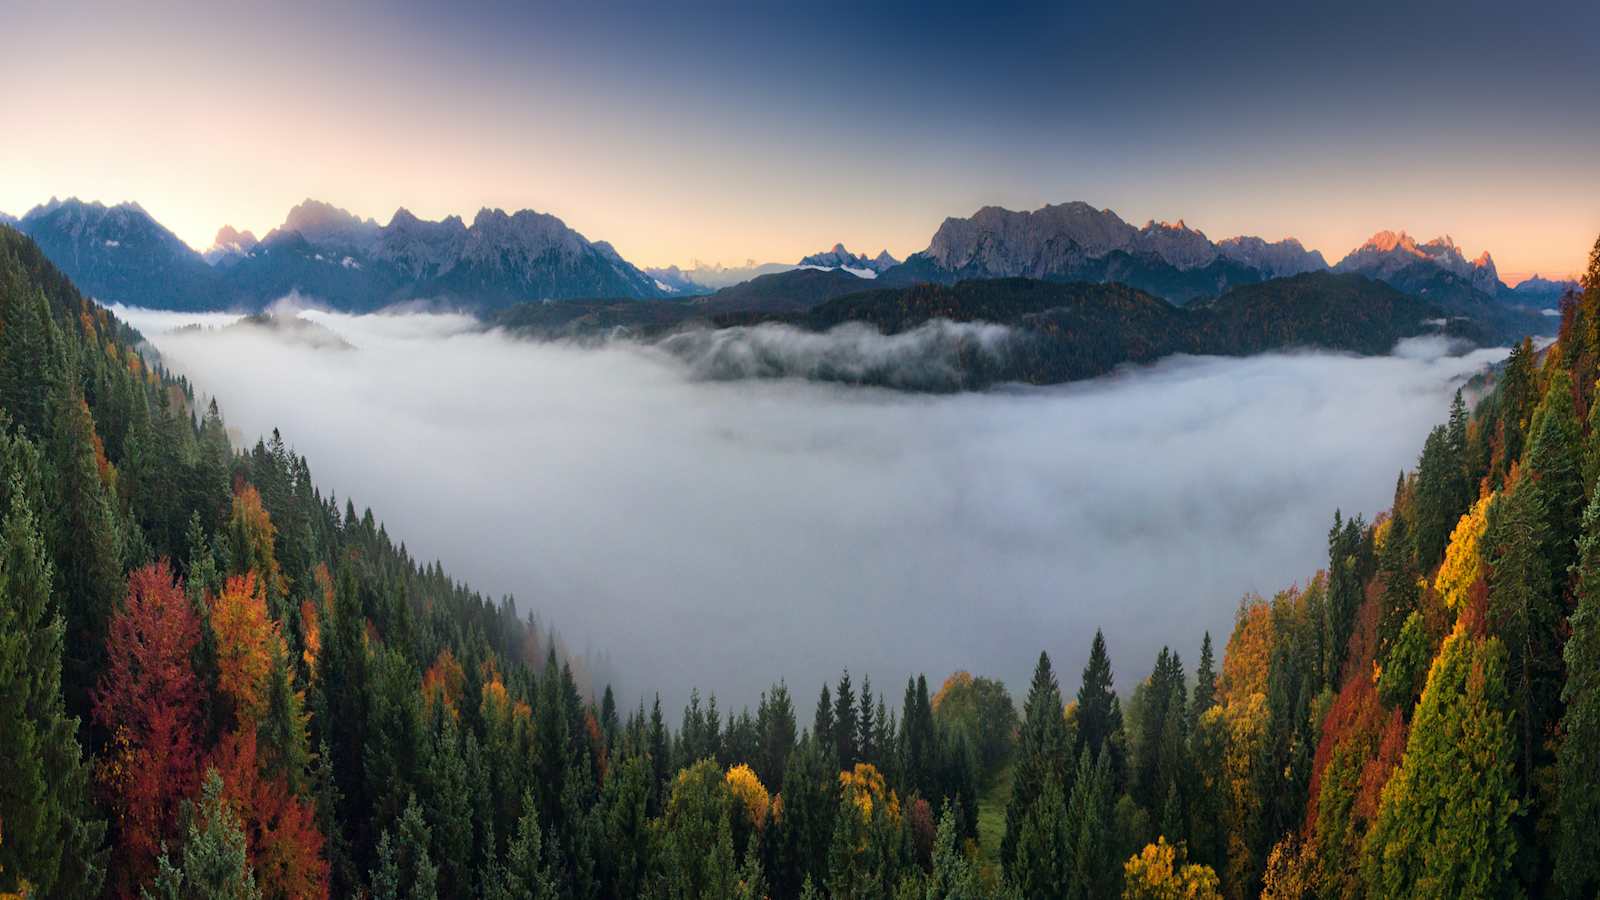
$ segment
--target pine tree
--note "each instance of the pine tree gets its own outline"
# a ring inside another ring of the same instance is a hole
[[[837,744],[835,739],[834,716],[834,707],[828,685],[824,683],[817,703],[812,730],[812,738],[831,756],[837,757]]]
[[[762,696],[757,715],[758,753],[752,764],[764,785],[783,785],[788,757],[795,743],[797,732],[795,712],[786,686],[781,680]]]
[[[538,807],[530,793],[523,798],[524,813],[518,823],[517,832],[508,845],[504,863],[494,868],[485,885],[485,900],[554,900],[561,896],[549,864],[538,819]]]
[[[1041,651],[1025,703],[1015,756],[1011,797],[1007,807],[1006,830],[1001,847],[1002,864],[1009,871],[1016,861],[1018,845],[1025,823],[1051,782],[1063,797],[1069,739],[1060,691],[1048,655]]]
[[[1004,867],[1014,888],[1024,897],[1047,897],[1060,895],[1063,889],[1073,886],[1076,872],[1072,855],[1073,829],[1068,817],[1067,802],[1060,780],[1052,774],[1047,774],[1038,795],[1020,821],[1012,847],[1012,862]]]
[[[1121,705],[1114,689],[1112,669],[1102,631],[1097,629],[1091,648],[1090,658],[1085,667],[1077,697],[1077,740],[1072,752],[1077,753],[1086,747],[1097,755],[1109,750],[1114,777],[1121,783],[1125,773],[1121,736],[1123,727]]]
[[[832,725],[836,750],[836,761],[841,770],[850,768],[858,761],[856,741],[857,735],[857,720],[854,694],[848,670],[845,670],[841,675],[834,698],[834,711]]]
[[[26,440],[0,434],[0,471],[9,508],[0,524],[0,684],[7,686],[0,694],[0,769],[7,773],[0,780],[0,888],[17,889],[17,879],[25,879],[40,896],[97,893],[100,877],[99,845],[105,824],[91,820],[88,799],[89,771],[76,739],[77,722],[65,714],[60,687],[64,625],[51,596],[52,573],[33,510],[40,497],[37,455]]]
[[[880,748],[875,744],[874,739],[877,732],[877,725],[874,711],[870,677],[863,676],[859,697],[859,706],[856,718],[856,729],[855,744],[858,761],[879,765]]]
[[[183,851],[181,868],[173,867],[165,853],[158,863],[158,872],[155,882],[155,895],[163,900],[204,897],[208,900],[259,900],[261,895],[247,857],[245,836],[239,819],[223,798],[223,783],[215,771],[210,771],[204,781],[199,822],[190,824]]]
[[[122,537],[113,502],[101,476],[96,450],[99,442],[90,413],[81,393],[71,381],[52,400],[55,413],[50,434],[49,469],[55,476],[47,492],[49,509],[53,511],[50,541],[66,620],[67,634],[63,679],[69,713],[83,717],[88,711],[88,693],[104,657],[106,627],[122,591]]]
[[[1401,765],[1384,787],[1378,815],[1366,839],[1363,855],[1363,874],[1369,897],[1499,897],[1516,893],[1512,866],[1517,850],[1514,820],[1518,812],[1515,740],[1507,681],[1506,652],[1498,639],[1476,640],[1460,628],[1441,646],[1416,713]]]
[[[1509,656],[1510,687],[1517,712],[1515,726],[1519,733],[1516,756],[1519,762],[1521,794],[1525,802],[1532,795],[1534,768],[1543,754],[1542,743],[1560,692],[1561,666],[1559,635],[1561,608],[1550,580],[1548,562],[1542,553],[1547,527],[1538,507],[1537,496],[1525,481],[1490,506],[1488,529],[1483,540],[1489,563],[1489,616],[1491,629],[1504,643]]]
[[[1561,699],[1565,705],[1558,758],[1557,832],[1554,876],[1556,885],[1567,898],[1585,898],[1600,895],[1600,793],[1594,789],[1593,779],[1600,770],[1600,492],[1588,504],[1583,515],[1583,532],[1574,569],[1578,607],[1569,620],[1571,632],[1563,651],[1566,675]]]
[[[1189,727],[1192,733],[1203,713],[1216,704],[1216,676],[1212,640],[1208,629],[1204,635],[1199,663],[1196,672],[1196,685],[1191,700]]]
[[[1580,533],[1585,499],[1581,455],[1581,427],[1574,412],[1571,383],[1565,370],[1557,369],[1552,373],[1543,399],[1533,415],[1531,441],[1525,464],[1525,474],[1543,522],[1542,553],[1551,571],[1547,580],[1560,595],[1568,581],[1568,571],[1574,560],[1575,542]]]

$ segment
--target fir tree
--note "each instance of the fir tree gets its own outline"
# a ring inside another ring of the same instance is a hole
[[[1049,784],[1053,783],[1064,804],[1065,759],[1070,750],[1061,694],[1048,655],[1041,652],[1024,707],[1015,756],[1011,797],[1007,807],[1006,830],[1001,846],[1002,864],[1009,870],[1015,863],[1024,825]]]

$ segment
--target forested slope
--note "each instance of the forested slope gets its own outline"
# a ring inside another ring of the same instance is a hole
[[[611,693],[566,665],[548,633],[411,557],[373,518],[316,491],[307,462],[274,439],[233,452],[220,413],[137,351],[134,334],[70,287],[22,236],[0,231],[0,756],[0,888],[38,896],[711,897],[1428,897],[1546,895],[1594,897],[1600,878],[1600,401],[1600,245],[1581,296],[1564,307],[1559,340],[1542,355],[1523,342],[1471,410],[1459,401],[1397,484],[1393,509],[1370,523],[1334,515],[1327,568],[1270,599],[1246,597],[1218,662],[1208,635],[1192,675],[1176,652],[1162,651],[1147,678],[1116,681],[1109,647],[1097,633],[1077,689],[1063,685],[1043,653],[1019,712],[1001,683],[956,672],[935,689],[919,674],[889,697],[845,673],[803,718],[781,680],[753,712],[726,713],[696,693],[673,728],[658,704],[619,711]],[[1007,809],[978,811],[1000,771],[1011,773]],[[1005,823],[998,841],[979,841],[980,820]]]

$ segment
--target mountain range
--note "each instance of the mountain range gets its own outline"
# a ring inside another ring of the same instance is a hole
[[[876,256],[870,258],[862,254],[854,254],[847,250],[842,243],[836,243],[832,249],[824,252],[807,255],[800,260],[798,266],[825,269],[842,269],[863,278],[872,278],[898,265],[900,261],[896,259],[885,249]]]
[[[593,297],[658,298],[674,292],[622,258],[608,242],[590,241],[554,216],[531,211],[480,210],[470,225],[454,215],[441,221],[421,220],[402,207],[385,226],[322,202],[308,200],[291,210],[285,222],[257,241],[252,234],[224,226],[214,247],[203,255],[194,251],[135,204],[113,206],[54,198],[24,215],[16,225],[81,287],[103,301],[172,309],[259,308],[295,290],[337,309],[366,311],[413,299],[438,300],[464,307],[487,309],[528,301]]]
[[[1334,265],[1296,240],[1240,236],[1214,241],[1182,221],[1132,225],[1110,210],[1075,201],[1018,212],[990,205],[965,218],[947,218],[923,250],[898,263],[886,250],[874,257],[853,253],[841,244],[791,263],[639,269],[604,241],[591,241],[550,214],[484,208],[468,224],[458,215],[431,222],[400,208],[385,225],[316,200],[305,200],[263,238],[224,225],[205,254],[195,252],[133,202],[113,206],[54,198],[13,222],[84,289],[103,300],[170,309],[257,309],[294,291],[336,308],[361,312],[408,300],[435,300],[485,313],[532,301],[584,299],[692,299],[749,282],[754,311],[793,311],[840,294],[852,281],[770,277],[795,270],[824,269],[887,287],[1013,277],[1062,282],[1121,283],[1181,305],[1271,280],[1319,271],[1362,275],[1415,295],[1456,305],[1488,302],[1549,309],[1575,284],[1534,278],[1514,289],[1504,286],[1487,251],[1471,261],[1447,235],[1421,244],[1404,232],[1381,231]],[[731,299],[708,301],[728,309]]]

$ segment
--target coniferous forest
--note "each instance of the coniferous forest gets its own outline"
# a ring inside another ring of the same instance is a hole
[[[1563,299],[1558,340],[1542,349],[1523,339],[1503,365],[1465,387],[1395,485],[1392,510],[1369,521],[1332,512],[1326,567],[1270,598],[1245,596],[1230,635],[1205,635],[1199,658],[1116,659],[1101,634],[1073,636],[1091,650],[1082,673],[1059,672],[1042,652],[1027,687],[965,673],[908,673],[902,686],[842,674],[826,685],[770,684],[756,709],[725,710],[696,691],[684,710],[619,703],[527,609],[479,595],[436,563],[419,561],[367,511],[317,489],[309,462],[276,433],[240,446],[215,402],[141,348],[140,336],[78,291],[21,233],[0,226],[0,895],[29,897],[718,898],[1271,898],[1597,896],[1600,875],[1600,243],[1579,292]]]

